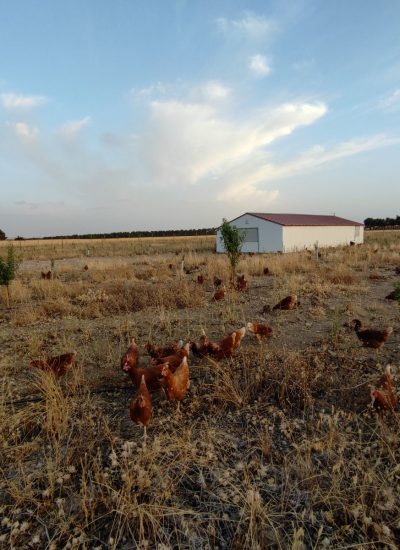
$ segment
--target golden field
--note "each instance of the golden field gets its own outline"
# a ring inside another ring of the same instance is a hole
[[[367,232],[363,246],[321,250],[321,259],[307,252],[242,256],[238,269],[250,283],[245,293],[228,288],[225,301],[213,302],[213,276],[229,281],[227,257],[214,254],[215,237],[159,238],[76,241],[17,241],[14,247],[24,260],[10,289],[13,305],[8,310],[3,293],[0,298],[1,453],[0,510],[0,546],[6,548],[127,549],[224,548],[243,549],[398,548],[400,544],[400,413],[377,414],[371,406],[369,393],[387,364],[393,365],[398,386],[400,375],[399,303],[384,299],[400,279],[394,270],[400,266],[400,231]],[[203,330],[214,340],[250,321],[266,323],[274,330],[271,338],[260,344],[252,334],[247,334],[234,358],[218,361],[189,355],[191,386],[179,410],[160,393],[153,395],[153,416],[144,446],[142,428],[129,419],[129,403],[136,392],[118,364],[132,337],[141,345],[141,364],[150,364],[143,346],[149,339],[158,344],[179,340],[198,340]],[[382,350],[363,348],[348,324],[354,317],[375,328],[394,327],[393,333]],[[73,350],[78,352],[76,365],[61,379],[29,367],[29,361]],[[301,303],[294,311],[262,312],[263,308],[294,292]],[[52,280],[42,280],[41,271],[53,270]],[[196,283],[199,273],[206,277],[203,286]],[[181,272],[182,259],[189,274]],[[0,255],[4,252],[6,243],[0,243]]]

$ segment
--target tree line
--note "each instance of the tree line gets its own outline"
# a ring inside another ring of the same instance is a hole
[[[43,237],[44,240],[49,239],[100,239],[104,238],[108,239],[129,238],[163,237],[176,236],[196,236],[215,235],[217,229],[213,228],[202,228],[200,229],[165,230],[147,231],[130,231],[94,234],[78,234],[58,236],[53,236]]]
[[[400,217],[398,214],[395,219],[390,217],[384,218],[365,218],[364,223],[366,229],[400,229]]]

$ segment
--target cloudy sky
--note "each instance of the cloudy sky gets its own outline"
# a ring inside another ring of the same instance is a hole
[[[0,226],[10,237],[218,226],[222,217],[233,218],[246,211],[337,214],[360,221],[366,218],[400,215],[400,2],[396,0],[334,0],[254,1],[224,0],[68,0],[0,0]]]

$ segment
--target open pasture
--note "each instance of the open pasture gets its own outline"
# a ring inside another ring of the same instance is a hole
[[[95,241],[20,241],[14,244],[24,260],[11,287],[12,307],[7,310],[4,296],[0,295],[0,429],[1,433],[0,540],[3,547],[67,549],[272,548],[301,550],[308,548],[398,548],[400,544],[400,412],[379,414],[370,405],[369,385],[374,385],[388,363],[393,365],[398,386],[400,377],[400,304],[384,299],[400,279],[400,232],[367,232],[365,246],[322,250],[318,260],[314,252],[243,256],[237,270],[247,278],[250,287],[242,293],[230,288],[227,257],[213,254],[215,237],[99,240]],[[129,419],[129,403],[136,391],[118,364],[132,337],[140,344],[142,364],[150,364],[143,347],[149,339],[159,345],[179,340],[198,340],[203,330],[213,341],[251,321],[272,326],[273,335],[260,343],[248,332],[233,358],[220,360],[189,356],[191,386],[179,410],[160,392],[153,395],[153,415],[145,447],[142,428]],[[78,352],[76,364],[62,379],[29,367],[29,361],[74,350]],[[394,327],[393,333],[381,349],[363,348],[354,331],[346,326],[354,317],[375,328]],[[292,311],[262,311],[289,294],[296,294],[301,304]],[[213,276],[222,277],[228,289],[224,300],[213,302]],[[53,279],[43,280],[40,272],[52,270]],[[204,284],[196,282],[199,274],[204,275]]]

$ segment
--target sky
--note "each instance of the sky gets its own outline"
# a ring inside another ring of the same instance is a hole
[[[232,219],[247,211],[333,214],[361,222],[367,217],[394,217],[400,213],[400,2],[396,0],[334,0],[259,0],[85,0],[0,0],[0,227],[9,238],[123,231],[217,227],[223,218]]]

